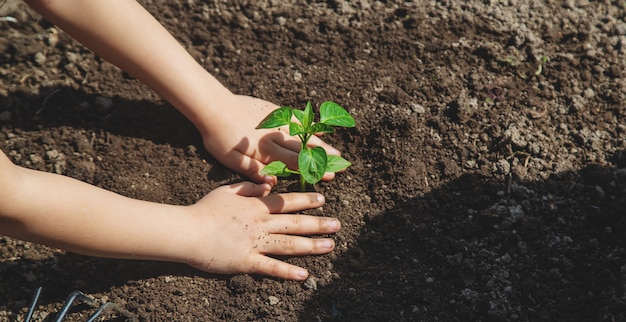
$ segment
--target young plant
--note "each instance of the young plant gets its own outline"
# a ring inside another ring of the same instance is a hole
[[[298,169],[288,169],[285,163],[281,161],[273,161],[261,170],[261,174],[281,177],[285,177],[295,174],[300,175],[301,190],[305,191],[306,183],[313,185],[320,181],[325,172],[338,172],[348,167],[352,164],[340,156],[328,155],[322,147],[309,148],[307,144],[310,138],[317,133],[334,133],[334,127],[355,127],[355,120],[345,109],[335,102],[327,101],[320,106],[320,117],[318,122],[314,122],[314,111],[309,100],[304,110],[294,109],[290,107],[281,107],[272,111],[255,129],[265,129],[288,126],[291,136],[298,136],[301,142],[301,149],[298,156]]]

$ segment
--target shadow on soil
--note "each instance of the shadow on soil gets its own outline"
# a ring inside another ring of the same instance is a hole
[[[46,140],[42,138],[33,139],[27,132],[38,132],[37,137],[51,137],[57,146],[72,144],[69,139],[74,131],[81,130],[96,133],[100,137],[118,136],[143,139],[158,144],[167,144],[175,148],[187,149],[193,145],[198,157],[209,160],[210,164],[219,164],[203,149],[200,137],[192,124],[170,105],[156,105],[152,102],[132,100],[117,97],[110,99],[70,88],[56,88],[37,95],[18,92],[9,97],[0,97],[0,112],[10,112],[10,120],[0,120],[0,139],[4,140],[3,132],[21,135],[27,138],[26,144],[44,145]],[[37,287],[44,287],[38,304],[42,305],[58,302],[63,303],[70,293],[77,290],[87,293],[108,292],[111,287],[124,285],[132,281],[147,279],[164,275],[175,274],[188,276],[207,275],[183,264],[97,258],[67,253],[53,253],[12,259],[6,254],[0,254],[5,259],[0,264],[0,297],[5,305],[18,310],[28,305]],[[211,168],[207,176],[210,180],[225,181],[231,172],[220,166]],[[40,148],[21,146],[15,148],[34,153]],[[14,247],[28,247],[24,242]],[[6,154],[10,150],[0,145]],[[73,172],[66,175],[73,176]]]
[[[192,124],[173,108],[167,104],[155,105],[153,101],[143,100],[130,100],[118,97],[109,98],[66,87],[58,87],[50,89],[45,89],[38,95],[17,92],[9,97],[0,97],[0,107],[4,108],[11,113],[11,127],[27,131],[66,126],[98,132],[104,131],[123,136],[147,139],[156,143],[167,143],[175,147],[185,147],[191,144],[202,146],[200,138]]]
[[[64,255],[60,253],[44,259],[37,259],[21,258],[0,263],[0,271],[3,276],[12,276],[10,280],[0,280],[0,286],[6,291],[11,290],[5,296],[6,303],[13,303],[14,308],[22,308],[28,306],[37,287],[42,287],[42,294],[38,304],[63,303],[70,293],[77,290],[86,293],[97,293],[109,291],[111,287],[124,285],[132,281],[143,280],[174,273],[182,275],[194,276],[198,274],[197,270],[182,264],[142,261],[96,258],[68,253]]]
[[[372,218],[361,231],[357,243],[338,258],[334,266],[340,277],[328,285],[322,286],[300,315],[302,321],[458,321],[497,321],[522,320],[541,321],[621,320],[625,319],[626,247],[626,189],[626,169],[590,166],[579,172],[562,173],[539,182],[496,182],[474,175],[465,175],[425,195]]]

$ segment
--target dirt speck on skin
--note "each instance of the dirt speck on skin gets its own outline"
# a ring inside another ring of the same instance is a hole
[[[100,301],[113,302],[118,309],[105,313],[105,320],[376,321],[488,320],[493,321],[626,321],[626,219],[626,157],[626,13],[623,1],[390,1],[380,2],[360,1],[202,2],[141,1],[205,67],[235,92],[295,107],[332,99],[347,108],[356,118],[357,127],[325,136],[354,165],[334,180],[316,187],[328,200],[319,214],[339,217],[344,228],[334,236],[337,248],[333,254],[286,259],[309,269],[312,277],[306,282],[281,281],[257,276],[213,276],[179,264],[90,258],[0,236],[0,320],[20,320],[37,286],[45,288],[34,321],[59,310],[69,292],[80,290]],[[173,204],[190,204],[221,184],[242,180],[206,153],[196,132],[187,120],[140,83],[99,58],[18,2],[10,0],[0,12],[16,18],[18,23],[0,22],[0,148],[20,166],[66,175],[130,197]],[[95,309],[82,305],[71,312],[66,321],[84,321]]]

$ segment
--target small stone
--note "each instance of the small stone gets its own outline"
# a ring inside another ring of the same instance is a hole
[[[49,160],[55,159],[59,157],[59,153],[58,151],[53,149],[53,150],[46,151],[46,155]]]
[[[502,256],[496,259],[495,261],[501,263],[509,263],[513,260],[512,259],[508,253],[507,253]]]
[[[30,154],[29,158],[30,160],[33,164],[37,164],[42,163],[43,159],[39,156],[36,154]]]
[[[45,54],[42,53],[44,52],[37,52],[36,54],[35,52],[34,59],[35,63],[40,66],[46,63],[46,58]]]
[[[185,150],[186,155],[192,157],[197,155],[197,149],[196,147],[192,145],[188,145]]]
[[[103,96],[97,96],[94,100],[95,105],[105,111],[106,111],[112,108],[113,106],[113,102],[111,98]]]
[[[66,162],[63,160],[57,160],[55,164],[54,165],[54,172],[58,174],[63,174],[66,168]]]
[[[268,303],[273,306],[274,305],[278,304],[280,301],[277,297],[273,296],[269,296],[268,299]]]
[[[296,71],[293,76],[294,81],[299,82],[302,78],[302,74],[300,72]]]
[[[78,53],[70,52],[66,52],[65,55],[66,59],[71,63],[76,64],[80,61],[80,56]]]
[[[463,254],[462,253],[458,253],[453,255],[448,255],[447,258],[448,263],[452,266],[459,266],[462,262],[463,258]]]
[[[303,284],[303,287],[306,289],[318,290],[318,282],[317,278],[311,276],[305,280]]]
[[[605,193],[603,188],[600,186],[595,186],[595,189],[599,197],[604,197]]]
[[[50,29],[47,34],[46,39],[47,44],[51,47],[55,47],[59,42],[59,36],[57,31],[55,30],[57,29]]]
[[[420,104],[416,103],[412,103],[410,107],[412,111],[418,114],[422,114],[425,113],[425,107]]]
[[[496,172],[498,174],[507,175],[510,171],[511,167],[509,162],[505,159],[501,159],[501,160],[494,164],[494,172]]]

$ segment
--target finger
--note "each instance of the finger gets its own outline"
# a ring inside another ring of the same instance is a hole
[[[273,161],[280,161],[285,162],[289,169],[297,169],[297,164],[299,148],[299,142],[293,138],[287,137],[283,134],[276,132],[271,132],[260,136],[258,146],[251,146],[243,145],[228,153],[233,155],[233,160],[238,160],[239,166],[243,170],[242,174],[254,179],[255,181],[266,182],[266,178],[259,174],[261,169],[267,164]],[[273,131],[277,131],[275,128]]]
[[[305,280],[308,276],[307,270],[297,266],[286,263],[282,261],[259,254],[255,254],[252,258],[251,270],[250,273],[253,273],[271,276],[284,279],[293,280]]]
[[[241,169],[245,169],[242,174],[254,181],[258,183],[267,183],[273,186],[277,183],[277,178],[273,176],[261,175],[261,171],[265,166],[265,164],[238,151],[235,150],[230,152],[221,159],[220,160],[221,163],[226,165],[233,170],[237,171],[241,171]]]
[[[265,254],[278,255],[290,255],[288,256],[296,255],[325,254],[333,250],[335,246],[334,240],[327,238],[311,238],[298,236],[284,235],[273,235],[261,245],[259,251]]]
[[[289,169],[298,169],[298,159],[299,151],[300,147],[299,142],[295,142],[297,145],[297,149],[295,150],[290,146],[289,142],[285,141],[275,141],[272,147],[272,151],[265,151],[266,154],[272,158],[268,159],[268,163],[272,161],[281,161],[285,163]]]
[[[324,217],[304,215],[272,215],[264,227],[269,233],[276,234],[303,235],[328,234],[337,232],[341,226],[340,222],[335,218]]]
[[[323,195],[316,193],[285,193],[281,194],[270,195],[263,198],[262,202],[267,206],[269,213],[274,214],[289,213],[298,212],[307,209],[311,209],[319,207],[323,205],[325,201]]]
[[[290,131],[288,126],[284,126],[277,129],[282,133],[282,138],[279,140],[275,140],[280,143],[279,144],[292,151],[297,152],[299,151],[301,146],[301,142],[293,136],[290,135]]]
[[[335,177],[335,173],[331,172],[327,172],[323,175],[322,180],[323,181],[330,181],[334,179]]]
[[[268,195],[271,190],[271,185],[266,183],[257,184],[250,182],[242,182],[234,184],[229,186],[237,195],[249,197],[263,197]]]

